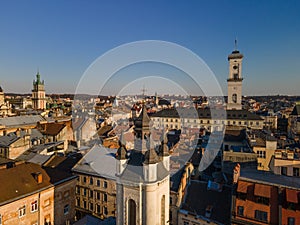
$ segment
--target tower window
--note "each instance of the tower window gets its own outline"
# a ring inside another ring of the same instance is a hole
[[[232,99],[233,103],[237,103],[237,94],[233,94],[232,97]]]
[[[130,199],[128,202],[128,225],[136,225],[136,204],[134,200]]]

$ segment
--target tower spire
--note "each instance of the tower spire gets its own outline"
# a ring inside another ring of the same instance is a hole
[[[237,36],[235,39],[235,50],[237,50]]]

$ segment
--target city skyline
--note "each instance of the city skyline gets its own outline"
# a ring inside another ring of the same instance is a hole
[[[226,96],[227,92],[228,63],[227,57],[235,47],[234,40],[238,38],[238,48],[245,57],[243,65],[244,88],[243,95],[274,95],[278,94],[299,95],[298,86],[300,79],[298,73],[298,65],[300,46],[297,42],[300,38],[300,17],[298,13],[300,6],[298,1],[278,2],[242,1],[227,1],[199,2],[193,1],[188,4],[181,2],[133,2],[129,4],[122,2],[105,3],[93,1],[87,3],[80,1],[64,2],[54,1],[41,3],[37,1],[2,2],[0,9],[0,26],[2,33],[0,37],[0,69],[1,77],[0,84],[5,92],[29,93],[38,69],[44,82],[47,94],[54,93],[74,93],[80,79],[88,67],[100,56],[119,45],[142,40],[161,40],[175,43],[189,49],[203,59],[215,75]],[[149,76],[158,76],[157,68],[147,71]],[[152,91],[146,94],[154,94]]]

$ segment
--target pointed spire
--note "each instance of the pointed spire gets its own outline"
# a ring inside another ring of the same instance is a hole
[[[237,51],[237,38],[235,38],[235,51]]]
[[[126,148],[124,136],[123,131],[122,131],[119,141],[119,147],[116,154],[116,157],[118,160],[122,160],[126,159],[127,154],[127,150]]]
[[[154,144],[151,138],[150,137],[149,143],[150,141],[150,146],[149,150],[146,151],[145,155],[145,159],[144,163],[147,164],[154,164],[159,162],[159,158],[155,150],[154,145]]]
[[[167,133],[165,132],[163,132],[161,137],[162,141],[161,140],[160,155],[163,156],[169,156],[169,149],[167,144],[168,142],[167,137]]]

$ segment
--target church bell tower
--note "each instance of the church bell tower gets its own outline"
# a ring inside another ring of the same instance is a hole
[[[37,110],[40,109],[46,109],[46,101],[44,85],[44,81],[45,80],[41,81],[39,71],[36,76],[36,80],[33,81],[32,97],[32,101],[33,109]]]
[[[234,109],[239,110],[243,109],[242,108],[242,79],[243,81],[242,74],[242,64],[243,56],[237,49],[237,42],[235,39],[235,50],[228,56],[229,66],[229,76],[227,80],[228,84],[228,96],[227,109],[230,110]]]

